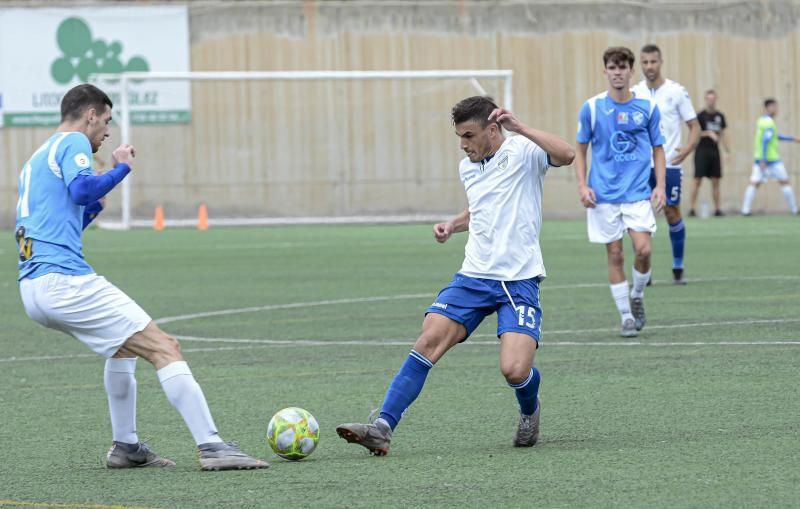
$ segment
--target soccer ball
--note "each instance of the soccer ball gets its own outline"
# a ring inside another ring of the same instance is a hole
[[[319,440],[319,426],[314,416],[304,409],[295,407],[289,407],[281,410],[275,414],[269,422],[267,432],[267,441],[274,452],[282,458],[290,460],[300,460],[311,454],[315,449]]]

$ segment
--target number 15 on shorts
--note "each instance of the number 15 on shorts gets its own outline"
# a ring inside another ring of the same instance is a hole
[[[532,306],[515,306],[518,313],[518,325],[535,329],[536,327],[536,308]]]

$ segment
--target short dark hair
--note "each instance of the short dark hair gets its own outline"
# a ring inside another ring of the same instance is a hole
[[[494,109],[499,108],[492,98],[487,96],[473,96],[462,100],[455,105],[452,110],[452,120],[454,125],[473,120],[478,121],[482,128],[489,124],[488,118]]]
[[[767,98],[764,102],[764,107],[766,108],[773,104],[775,104],[778,102],[773,98]]]
[[[626,47],[610,47],[603,53],[603,58],[604,68],[610,62],[620,65],[624,62],[628,63],[629,67],[633,68],[635,58],[632,51]]]
[[[717,95],[716,91],[713,89],[709,89],[705,92],[705,96],[706,95],[712,94]]]
[[[641,49],[641,53],[658,53],[659,57],[661,57],[661,51],[659,47],[656,45],[651,43],[644,45]]]
[[[61,102],[61,121],[72,120],[78,119],[87,109],[94,108],[100,113],[105,111],[104,104],[111,108],[113,104],[107,94],[95,86],[90,84],[82,84],[74,87],[65,94]]]

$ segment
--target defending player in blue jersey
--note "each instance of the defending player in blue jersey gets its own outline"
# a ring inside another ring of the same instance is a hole
[[[643,300],[645,287],[650,277],[651,236],[657,230],[651,200],[659,211],[665,204],[664,182],[665,178],[664,138],[661,134],[659,109],[649,97],[637,97],[628,87],[633,72],[634,54],[626,47],[611,47],[604,52],[603,59],[608,85],[608,90],[589,99],[580,110],[577,137],[576,172],[581,203],[586,207],[589,241],[606,244],[610,289],[621,317],[621,334],[625,337],[634,337],[644,327],[646,320]],[[625,276],[622,238],[627,230],[637,254],[633,268],[633,285],[630,290]],[[649,183],[651,155],[654,161],[657,184],[652,190]],[[587,181],[586,156],[590,142],[592,147],[591,169]]]
[[[32,155],[19,176],[19,198],[17,206],[16,237],[19,249],[19,285],[24,308],[29,317],[44,326],[72,335],[97,353],[107,358],[104,374],[112,427],[113,443],[106,457],[107,468],[168,467],[176,463],[159,456],[138,439],[136,423],[136,381],[134,375],[137,357],[141,356],[154,365],[161,385],[169,400],[182,416],[197,443],[201,468],[208,470],[263,468],[268,464],[242,453],[236,446],[222,441],[218,434],[203,393],[182,357],[177,340],[162,331],[136,302],[95,272],[83,257],[81,232],[102,209],[101,199],[129,174],[136,153],[131,145],[122,145],[113,151],[113,169],[99,176],[92,172],[92,156],[108,137],[113,105],[107,95],[96,87],[87,84],[74,87],[64,95],[61,105],[61,123],[57,131]]]
[[[337,433],[347,441],[360,444],[376,455],[387,455],[393,432],[406,410],[421,392],[429,371],[446,352],[469,336],[487,316],[496,312],[498,321],[497,335],[500,339],[500,368],[508,384],[515,390],[520,413],[514,445],[520,447],[534,446],[538,438],[540,409],[538,400],[539,372],[533,365],[541,327],[541,311],[538,294],[540,281],[545,277],[539,242],[544,177],[549,167],[571,164],[575,153],[566,142],[551,134],[531,128],[517,120],[510,111],[498,107],[487,97],[471,97],[460,102],[453,108],[452,119],[466,157],[460,162],[459,173],[467,194],[468,208],[450,221],[433,226],[437,242],[446,242],[453,233],[470,230],[461,270],[427,310],[421,333],[410,354],[389,386],[378,417],[373,424],[348,423],[337,426]],[[519,135],[508,137],[503,136],[501,126]]]

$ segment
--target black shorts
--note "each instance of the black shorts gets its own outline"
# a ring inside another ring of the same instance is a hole
[[[695,164],[695,178],[721,178],[721,167],[720,154],[718,150],[700,150],[695,152],[695,156],[694,160]]]

